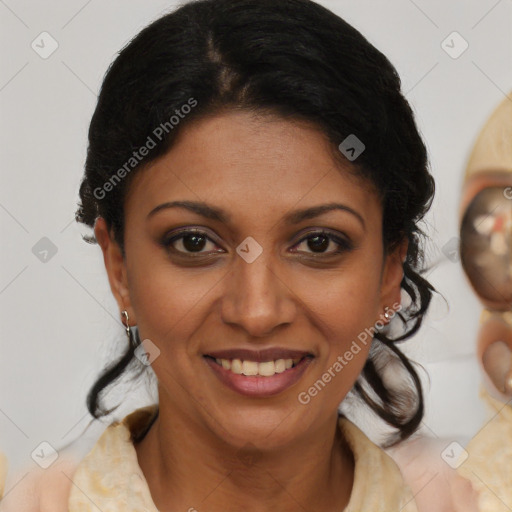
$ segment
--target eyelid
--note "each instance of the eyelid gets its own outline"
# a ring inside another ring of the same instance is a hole
[[[340,247],[338,251],[323,253],[316,253],[320,256],[323,254],[325,255],[330,254],[335,254],[343,250],[350,250],[354,248],[354,244],[351,239],[347,236],[338,232],[334,232],[329,229],[325,228],[311,228],[301,234],[299,239],[294,245],[294,247],[298,245],[314,235],[319,236],[324,236],[333,241]],[[315,253],[310,253],[314,255]]]
[[[309,235],[319,234],[323,234],[339,238],[344,237],[348,240],[350,238],[342,232],[337,230],[332,229],[323,227],[307,227],[297,235],[295,236],[299,237],[299,240],[302,240]]]
[[[172,247],[172,243],[190,234],[197,234],[204,237],[219,247],[225,252],[221,245],[209,233],[208,228],[201,228],[190,226],[185,226],[171,231],[165,234],[161,239],[160,243],[167,251],[171,251],[175,254],[182,255],[189,257],[199,257],[218,253],[221,251],[193,252],[186,252],[177,250]],[[338,247],[335,251],[331,251],[322,253],[306,253],[318,258],[339,254],[342,252],[349,251],[354,248],[354,244],[348,236],[338,232],[334,232],[330,229],[317,227],[318,228],[309,228],[298,235],[298,240],[294,243],[292,247],[299,245],[313,236],[324,236],[335,243]],[[291,251],[296,252],[304,253],[304,251]]]
[[[220,247],[220,244],[210,234],[209,230],[206,228],[201,228],[189,226],[185,226],[168,232],[161,237],[161,244],[165,247],[169,247],[171,243],[182,238],[187,235],[191,234],[195,234],[203,236],[208,240],[214,243]],[[177,251],[182,254],[188,254],[183,252]],[[202,254],[201,252],[196,254]]]

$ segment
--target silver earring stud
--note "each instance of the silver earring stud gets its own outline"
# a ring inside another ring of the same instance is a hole
[[[124,317],[123,324],[124,324],[126,329],[126,333],[129,339],[131,338],[130,334],[131,334],[129,323],[129,316],[127,310],[122,310],[121,313]]]
[[[137,347],[137,340],[135,336],[133,334],[131,329],[129,325],[129,316],[127,310],[124,310],[120,312],[122,314],[124,318],[123,323],[125,326],[126,330],[126,334],[130,344],[135,348]]]

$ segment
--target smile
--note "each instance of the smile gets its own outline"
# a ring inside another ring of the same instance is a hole
[[[302,353],[297,357],[298,352],[294,357],[280,357],[272,360],[263,354],[253,355],[252,360],[249,354],[246,359],[239,357],[230,358],[226,357],[213,357],[214,355],[205,355],[204,359],[215,375],[223,384],[242,395],[256,397],[267,397],[281,393],[293,385],[303,375],[313,358],[311,354]]]
[[[288,369],[292,368],[300,362],[301,358],[293,359],[281,359],[259,362],[247,360],[233,359],[224,359],[216,358],[214,361],[225,369],[230,371],[238,375],[271,377],[276,374],[282,373]]]

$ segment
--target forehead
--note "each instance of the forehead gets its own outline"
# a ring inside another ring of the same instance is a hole
[[[373,216],[380,214],[380,203],[372,186],[353,172],[350,162],[334,157],[332,146],[325,135],[314,126],[270,116],[258,116],[245,112],[230,112],[193,122],[183,129],[170,151],[134,176],[128,192],[126,206],[146,213],[159,204],[175,199],[201,200],[224,206],[239,215],[252,211],[258,211],[261,217],[295,207],[340,201],[355,209],[363,209]]]

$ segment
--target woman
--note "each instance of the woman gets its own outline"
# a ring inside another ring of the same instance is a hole
[[[89,145],[76,220],[91,227],[102,250],[108,277],[128,338],[125,354],[102,373],[88,396],[89,411],[97,419],[111,412],[103,403],[104,395],[124,372],[153,368],[158,380],[158,404],[138,410],[106,430],[91,452],[70,471],[61,471],[59,484],[41,486],[60,495],[44,502],[66,510],[268,510],[416,511],[415,499],[394,462],[337,409],[352,390],[393,430],[388,446],[413,435],[423,416],[422,390],[416,371],[397,345],[418,330],[434,289],[420,274],[422,259],[420,221],[430,206],[434,190],[424,145],[392,64],[357,31],[328,10],[308,0],[205,0],[189,3],[149,25],[123,49],[106,74],[89,130]]]

